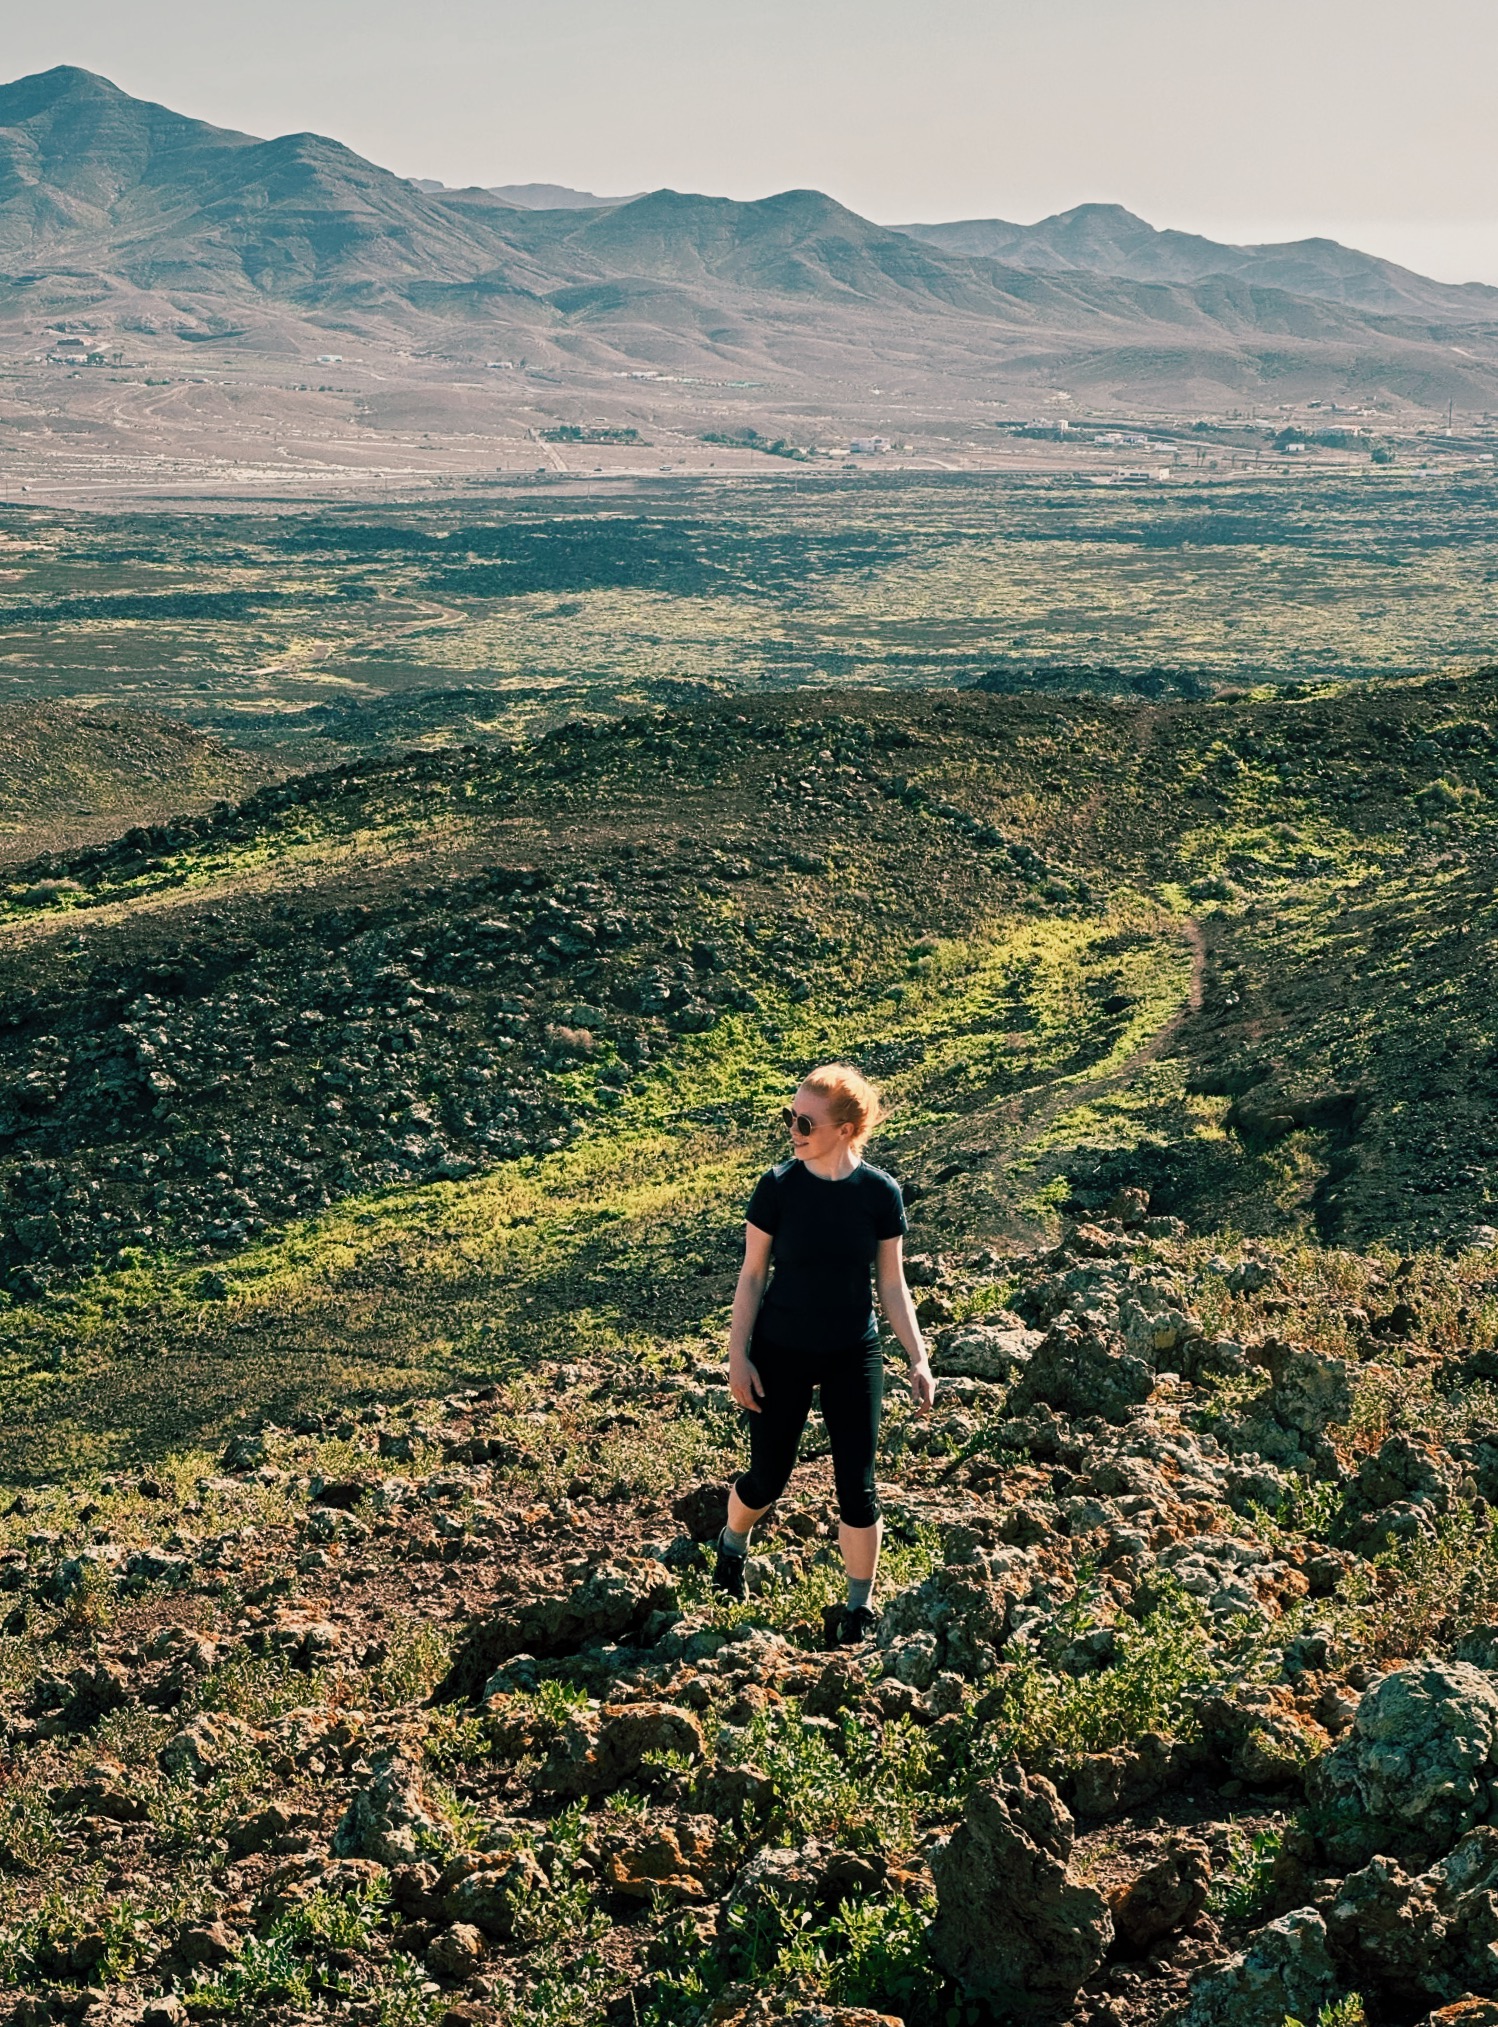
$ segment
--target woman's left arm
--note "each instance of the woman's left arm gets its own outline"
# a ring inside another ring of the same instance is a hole
[[[917,1408],[928,1408],[934,1400],[935,1382],[903,1270],[903,1238],[897,1236],[878,1241],[875,1271],[877,1293],[886,1318],[909,1358],[911,1388]]]

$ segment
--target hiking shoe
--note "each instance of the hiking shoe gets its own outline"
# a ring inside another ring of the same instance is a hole
[[[844,1611],[839,1643],[845,1646],[859,1644],[875,1636],[881,1623],[880,1615],[872,1608],[866,1605]]]
[[[746,1594],[746,1557],[731,1552],[720,1544],[712,1580],[714,1589],[738,1601],[744,1601]]]

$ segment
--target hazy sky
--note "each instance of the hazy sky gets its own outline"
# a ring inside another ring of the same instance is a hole
[[[259,135],[316,128],[402,173],[462,182],[558,181],[608,193],[667,186],[742,196],[813,185],[886,222],[977,216],[1028,220],[1088,199],[1122,202],[1151,220],[1240,240],[1324,232],[1451,279],[1498,280],[1498,9],[1491,0],[356,0],[127,0],[72,0],[65,10],[6,3],[0,63],[8,77],[67,61],[104,72],[129,91]]]

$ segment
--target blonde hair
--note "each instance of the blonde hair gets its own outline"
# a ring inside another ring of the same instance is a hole
[[[861,1149],[873,1131],[887,1115],[880,1090],[852,1065],[835,1062],[814,1067],[801,1080],[801,1087],[812,1090],[828,1099],[830,1120],[837,1125],[851,1124],[856,1128],[851,1145]]]

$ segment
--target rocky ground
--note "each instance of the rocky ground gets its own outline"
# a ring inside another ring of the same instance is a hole
[[[744,1606],[712,1597],[706,1561],[738,1435],[719,1364],[674,1355],[541,1361],[503,1385],[240,1432],[219,1455],[180,1451],[139,1472],[24,1491],[5,1516],[0,1971],[15,2022],[261,2021],[653,2023],[900,2020],[1238,2027],[1483,2018],[1497,1995],[1491,1889],[1498,1827],[1497,1279],[1490,1255],[1367,1255],[1196,1240],[1133,1192],[1053,1246],[918,1255],[912,1266],[942,1383],[928,1418],[895,1392],[880,1469],[890,1526],[877,1642],[830,1650],[839,1584],[825,1459],[816,1450],[762,1532]]]

